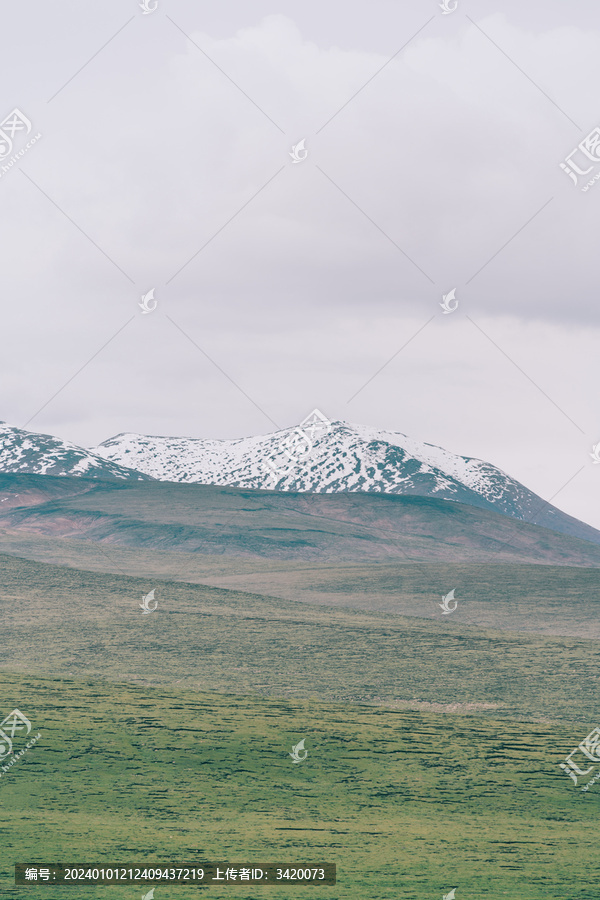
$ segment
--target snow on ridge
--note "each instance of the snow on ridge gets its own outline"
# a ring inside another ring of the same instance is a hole
[[[128,471],[118,464],[95,454],[68,441],[64,441],[51,435],[29,432],[2,422],[0,426],[0,472],[60,476],[83,476],[143,479],[144,475],[138,472]]]
[[[320,431],[309,453],[296,462],[285,452],[294,446],[291,438],[297,426],[265,434],[226,440],[145,435],[133,433],[120,433],[93,448],[85,449],[51,436],[31,433],[0,424],[0,471],[27,472],[38,474],[119,478],[152,478],[163,481],[212,484],[252,489],[317,492],[360,491],[430,496],[496,506],[517,514],[528,512],[533,494],[500,470],[480,460],[459,456],[434,445],[417,441],[401,433],[334,420],[329,432]],[[269,464],[278,471],[274,475]]]
[[[366,440],[382,440],[404,450],[414,458],[436,468],[457,479],[470,488],[476,490],[483,487],[486,480],[481,468],[491,468],[496,473],[501,473],[506,479],[510,478],[505,473],[482,460],[472,457],[467,457],[450,452],[436,445],[418,441],[400,433],[377,429],[371,426],[353,425],[350,428]]]
[[[452,496],[465,489],[492,503],[506,500],[507,491],[525,497],[530,493],[499,469],[481,460],[457,455],[435,445],[417,441],[401,433],[334,420],[330,432],[320,436],[306,459],[279,479],[272,477],[266,463],[270,459],[278,469],[290,468],[289,460],[283,452],[289,435],[295,430],[294,426],[269,434],[226,440],[157,436],[123,433],[109,439],[93,449],[93,453],[106,459],[138,470],[160,480],[195,482],[268,489],[329,492],[339,490],[373,490],[394,493],[410,490],[414,476],[428,479],[429,494]],[[397,448],[403,452],[398,465],[389,465],[389,448]]]

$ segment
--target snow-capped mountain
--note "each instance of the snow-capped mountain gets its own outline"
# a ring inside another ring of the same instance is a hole
[[[158,480],[235,486],[242,488],[300,492],[374,492],[435,497],[489,509],[599,543],[599,531],[559,511],[498,468],[481,460],[456,455],[436,446],[414,440],[400,433],[333,421],[327,429],[318,422],[315,428],[290,428],[268,435],[231,440],[212,440],[120,434],[94,448],[93,453],[120,465],[136,469]]]
[[[135,480],[149,480],[149,476],[142,473],[132,471],[80,447],[49,435],[33,433],[0,422],[0,472],[60,476],[80,476],[110,479]]]
[[[600,544],[600,532],[558,510],[501,470],[484,461],[457,455],[433,445],[417,441],[400,433],[312,417],[300,426],[265,435],[231,440],[212,440],[120,434],[89,450],[51,436],[32,433],[0,423],[0,473],[71,476],[110,480],[188,482],[284,492],[313,493],[357,492],[420,496],[448,500],[494,511]]]

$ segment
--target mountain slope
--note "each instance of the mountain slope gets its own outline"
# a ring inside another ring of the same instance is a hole
[[[231,440],[211,440],[120,434],[94,448],[93,453],[118,464],[135,468],[158,480],[223,485],[245,488],[300,492],[361,492],[410,495],[450,500],[494,511],[600,544],[600,532],[560,511],[495,466],[480,460],[456,455],[432,445],[416,441],[402,434],[334,421],[329,431],[321,428],[310,448],[298,429],[289,428],[269,435]]]
[[[295,561],[308,564],[371,561],[401,562],[536,563],[600,568],[600,546],[465,504],[427,497],[386,495],[363,492],[318,493],[262,492],[225,487],[164,482],[120,482],[95,479],[0,475],[0,530],[6,534],[27,533],[63,540],[90,541],[108,550],[109,546],[172,554],[203,554],[230,560],[231,569],[237,568],[234,559],[280,562]],[[43,481],[53,489],[39,494]]]
[[[49,435],[33,433],[11,426],[4,422],[0,422],[0,472],[59,476],[82,476],[107,479],[130,480],[150,480],[150,476],[134,471],[77,446]]]

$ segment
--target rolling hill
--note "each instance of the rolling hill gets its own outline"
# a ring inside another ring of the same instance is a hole
[[[244,490],[207,485],[85,479],[0,474],[0,528],[10,532],[27,532],[51,537],[91,541],[107,546],[187,554],[217,555],[258,560],[318,562],[401,561],[489,563],[493,561],[600,567],[600,546],[513,519],[491,510],[429,497],[356,493],[323,494]]]

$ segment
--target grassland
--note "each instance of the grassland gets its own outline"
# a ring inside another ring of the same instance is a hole
[[[439,620],[439,599],[452,588],[456,588],[461,605],[451,621],[477,627],[596,639],[600,638],[600,568],[500,563],[474,564],[458,560],[442,562],[408,562],[401,560],[312,562],[265,559],[258,555],[241,556],[221,554],[183,553],[143,547],[134,549],[97,542],[60,538],[22,532],[0,532],[0,568],[9,555],[96,572],[135,576],[147,586],[158,580],[200,584],[288,600]],[[10,585],[22,603],[25,596],[13,578]]]
[[[125,865],[207,861],[336,862],[339,882],[335,887],[210,888],[207,897],[262,897],[388,900],[392,897],[438,899],[454,886],[459,900],[504,897],[509,900],[590,899],[597,895],[598,874],[596,828],[600,794],[578,792],[556,765],[576,736],[565,726],[508,722],[405,710],[399,712],[355,706],[267,699],[4,674],[0,676],[0,709],[24,709],[43,737],[0,781],[2,861],[0,887],[3,897],[23,896],[25,890],[40,898],[141,897],[142,891],[135,886],[29,889],[11,887],[14,862],[118,863]],[[196,896],[198,888],[160,886],[155,898]],[[287,752],[303,736],[310,754],[304,763],[294,766]]]
[[[559,762],[600,722],[599,568],[548,564],[557,547],[549,544],[543,566],[517,558],[508,562],[484,534],[477,552],[461,554],[456,532],[438,549],[438,535],[417,534],[409,548],[398,533],[382,538],[385,522],[361,526],[350,520],[363,511],[348,508],[343,521],[307,520],[294,511],[294,527],[252,498],[245,533],[240,525],[242,493],[219,500],[202,527],[210,537],[201,553],[178,550],[177,535],[196,540],[201,529],[185,530],[181,510],[164,509],[158,528],[153,521],[157,507],[119,513],[118,490],[22,514],[28,529],[0,532],[1,624],[0,713],[20,708],[42,738],[0,778],[0,896],[51,898],[142,897],[143,886],[14,888],[14,862],[149,865],[228,860],[235,864],[336,862],[339,870],[336,887],[210,887],[208,897],[389,900],[393,897],[438,900],[454,886],[457,900],[505,897],[509,900],[590,900],[598,894],[595,829],[600,801],[600,784],[583,794],[559,771]],[[196,895],[199,888],[158,886],[155,899]],[[436,603],[454,586],[460,606],[445,618]],[[294,766],[288,752],[303,737],[310,755]],[[152,587],[159,609],[144,616],[138,604]],[[328,527],[323,557],[306,559],[324,527]],[[419,561],[406,556],[424,545],[440,556]],[[95,535],[86,541],[73,525],[73,512]],[[476,561],[485,545],[492,547],[491,562]],[[417,517],[417,532],[434,520]],[[353,558],[358,541],[366,552]]]
[[[564,721],[588,730],[600,719],[600,649],[595,641],[475,628],[440,614],[432,621],[282,600],[243,592],[177,582],[154,582],[121,576],[92,573],[0,556],[4,594],[1,601],[3,644],[0,671],[135,683],[162,688],[178,683],[184,689],[285,698],[318,698],[332,702],[371,703],[395,708],[406,706],[476,712],[498,718]],[[139,606],[142,596],[154,586],[159,609],[144,616]]]

